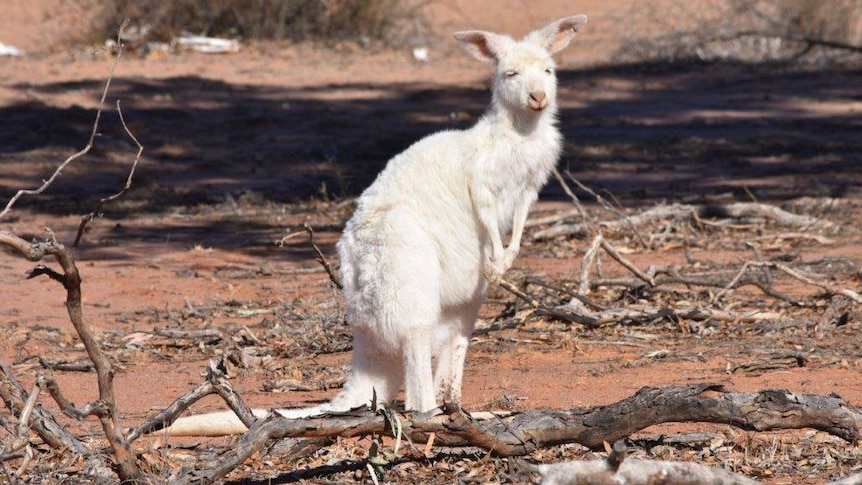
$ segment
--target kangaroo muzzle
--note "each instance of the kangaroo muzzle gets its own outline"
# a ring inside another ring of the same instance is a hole
[[[530,93],[528,101],[529,107],[534,110],[539,111],[543,110],[548,104],[548,98],[546,92],[541,90],[537,90]]]

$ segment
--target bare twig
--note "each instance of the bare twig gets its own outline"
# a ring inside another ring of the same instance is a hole
[[[126,123],[122,113],[119,99],[116,104],[118,116],[124,129],[130,138],[134,141],[138,148],[138,150],[132,164],[124,187],[119,191],[109,196],[101,198],[92,212],[81,217],[81,221],[73,244],[73,248],[77,248],[82,237],[86,225],[93,219],[102,215],[102,208],[105,204],[113,201],[124,195],[131,187],[136,168],[144,149],[138,140],[130,130]],[[121,46],[116,60],[118,60],[123,48]]]
[[[210,381],[206,381],[195,388],[187,392],[155,416],[129,431],[128,437],[129,443],[133,442],[145,434],[160,430],[168,426],[183,412],[200,399],[215,392],[213,385]]]
[[[17,431],[18,433],[18,438],[26,440],[30,430],[29,421],[39,395],[39,386],[35,384],[27,400],[19,418],[19,422]]]
[[[55,421],[52,415],[37,405],[30,415],[31,419],[30,426],[37,435],[46,443],[54,449],[67,449],[79,454],[87,454],[88,450],[83,446],[81,442]],[[0,395],[10,411],[17,415],[22,415],[26,399],[23,397],[27,394],[14,377],[5,362],[0,359]]]
[[[223,399],[239,418],[246,427],[251,427],[257,418],[255,416],[252,411],[230,385],[225,376],[224,369],[224,362],[221,360],[217,361],[210,361],[209,367],[207,373],[207,380],[212,383],[213,389]]]
[[[564,192],[570,199],[577,209],[583,219],[588,219],[587,213],[585,209],[576,195],[567,184],[562,176],[559,172],[555,166],[552,173],[558,182]]]
[[[314,234],[313,230],[309,224],[305,223],[304,222],[303,227],[309,236],[310,243],[316,254],[316,259],[323,267],[327,273],[331,282],[340,290],[344,288],[339,277],[334,272],[334,271],[320,249],[314,241]]]
[[[541,217],[530,217],[525,224],[525,228],[529,229],[538,226],[558,223],[581,215],[579,209],[570,209],[553,213],[549,215]],[[583,233],[585,234],[589,225],[591,224],[583,223],[578,226],[583,228]],[[561,224],[565,226],[567,224]]]
[[[579,294],[584,295],[588,295],[590,288],[590,284],[589,273],[593,263],[597,256],[597,252],[599,247],[605,250],[610,256],[624,267],[633,273],[637,277],[653,287],[657,285],[654,277],[641,270],[624,256],[599,233],[595,236],[591,244],[586,251],[581,266],[579,289]]]
[[[559,308],[549,307],[540,303],[536,299],[517,288],[514,284],[506,280],[501,280],[499,286],[529,304],[534,310],[536,315],[543,316],[548,316],[571,322],[579,323],[591,328],[599,327],[599,321],[592,316],[574,312],[564,308]]]
[[[845,288],[840,288],[823,281],[819,281],[808,277],[785,265],[777,262],[763,262],[757,264],[758,266],[771,267],[783,272],[796,279],[806,284],[819,287],[832,295],[843,295],[858,304],[862,304],[862,296],[858,293],[852,290]]]
[[[77,362],[55,361],[49,361],[40,356],[36,356],[40,366],[44,369],[49,370],[75,372],[91,372],[95,370],[91,361]]]
[[[598,233],[594,238],[592,242],[586,251],[581,264],[578,294],[585,295],[589,294],[590,288],[590,283],[589,276],[590,270],[597,256],[598,249],[604,239],[602,234]]]
[[[30,424],[30,417],[35,407],[39,392],[38,386],[34,386],[26,402],[19,419],[17,432],[17,436],[11,447],[12,452],[24,449],[22,461],[15,475],[20,477],[26,469],[30,462],[33,456],[33,451],[30,445],[29,438]]]
[[[835,245],[835,240],[821,235],[795,232],[791,232],[789,233],[782,233],[759,236],[752,239],[752,241],[786,240],[797,240],[797,239],[814,241],[820,244],[827,245]]]
[[[618,216],[632,231],[634,235],[638,238],[640,242],[645,248],[650,248],[638,230],[636,226],[623,211],[606,200],[594,191],[582,183],[568,171],[566,171],[566,176],[582,189],[591,194],[602,206],[618,215]]]
[[[519,289],[512,283],[506,280],[500,279],[499,286],[524,301],[528,304],[533,308],[539,308],[541,305],[537,300],[530,296],[525,293]]]
[[[610,308],[597,312],[587,314],[595,319],[601,325],[624,322],[653,322],[660,319],[683,320],[694,320],[698,321],[709,320],[732,322],[755,322],[767,320],[773,320],[779,317],[778,313],[759,311],[752,311],[743,313],[702,307],[674,308],[668,306],[630,305],[626,307]]]
[[[609,243],[603,237],[600,241],[601,247],[614,259],[631,272],[637,277],[654,287],[656,285],[655,280],[653,277],[645,273],[618,252],[614,246]]]
[[[9,200],[5,207],[0,213],[0,221],[8,213],[19,199],[25,195],[37,195],[42,193],[49,188],[69,164],[87,154],[93,147],[98,131],[100,121],[106,99],[114,72],[122,54],[122,48],[120,48],[111,68],[103,90],[90,135],[87,143],[84,148],[72,155],[62,162],[48,179],[44,181],[40,187],[33,189],[21,189]],[[125,21],[121,26],[118,33],[118,45],[122,46],[121,38],[128,21]]]
[[[843,295],[858,304],[862,304],[862,297],[859,293],[847,288],[840,288],[823,281],[819,281],[806,276],[791,268],[783,264],[770,261],[746,261],[732,280],[725,285],[722,290],[713,296],[712,301],[716,301],[725,294],[736,286],[749,268],[769,268],[778,270],[806,284],[818,287],[833,295]]]
[[[103,417],[108,413],[104,402],[96,401],[86,404],[82,407],[77,407],[63,395],[54,377],[49,375],[42,375],[37,378],[37,384],[42,388],[48,392],[63,412],[70,416],[80,420],[84,419],[89,416]]]

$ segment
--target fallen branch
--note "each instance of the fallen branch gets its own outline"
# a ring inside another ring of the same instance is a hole
[[[208,380],[186,393],[156,415],[128,432],[128,439],[130,443],[144,435],[164,428],[168,426],[182,413],[187,410],[190,406],[204,397],[214,393],[215,391],[212,383]]]
[[[719,292],[714,296],[713,300],[716,300],[735,287],[744,274],[751,268],[765,268],[778,270],[808,285],[819,287],[824,290],[832,296],[839,295],[845,296],[858,304],[862,304],[862,296],[858,293],[847,288],[840,288],[823,281],[819,281],[804,275],[793,269],[781,263],[769,261],[747,261],[743,265],[735,277]]]
[[[656,285],[655,279],[641,270],[618,252],[614,246],[609,243],[603,237],[600,241],[601,247],[614,259],[631,272],[637,277],[653,287]]]
[[[581,215],[580,209],[577,208],[554,213],[547,216],[541,217],[532,217],[527,220],[524,227],[528,229],[530,228],[542,225],[554,224]]]
[[[643,322],[647,323],[665,320],[677,321],[684,320],[704,321],[709,320],[728,322],[760,322],[766,320],[775,320],[781,316],[777,313],[758,310],[741,313],[704,307],[675,308],[668,306],[656,306],[637,304],[630,305],[626,307],[608,308],[597,312],[589,312],[576,303],[555,308],[554,311],[547,311],[543,308],[536,309],[535,314],[543,316],[550,316],[561,320],[584,324],[586,320],[593,324],[587,327],[598,327],[604,325],[635,322]]]
[[[173,423],[177,418],[181,414],[197,401],[211,394],[219,395],[247,428],[252,426],[257,418],[252,411],[232,388],[226,378],[224,359],[210,360],[206,375],[206,382],[183,395],[155,416],[129,431],[128,440],[132,442],[145,434],[152,433],[164,429]],[[208,434],[203,430],[202,435]]]
[[[823,245],[835,245],[835,240],[816,234],[801,233],[795,232],[791,232],[789,233],[785,233],[771,234],[757,237],[750,239],[753,241],[796,240],[811,240]]]
[[[20,477],[29,464],[33,456],[33,451],[30,445],[29,436],[30,428],[29,424],[31,414],[34,410],[39,393],[39,386],[34,386],[20,416],[15,439],[10,447],[11,451],[15,452],[23,448],[23,459],[18,469],[15,473],[15,477]]]
[[[498,285],[503,289],[511,293],[528,304],[533,308],[536,315],[544,316],[548,316],[566,321],[579,323],[589,328],[595,328],[600,326],[600,321],[594,317],[577,312],[572,312],[565,308],[557,307],[549,307],[540,303],[539,301],[519,289],[513,284],[506,280],[501,280]]]
[[[403,433],[414,442],[425,442],[433,433],[436,445],[454,447],[477,446],[499,456],[522,456],[537,449],[567,443],[578,443],[590,448],[600,448],[604,442],[622,439],[649,426],[670,422],[706,422],[728,424],[747,430],[764,431],[768,430],[811,428],[827,432],[851,442],[861,438],[862,412],[839,397],[799,394],[784,390],[769,390],[753,393],[731,393],[715,383],[661,388],[643,388],[634,395],[616,403],[596,408],[561,410],[538,409],[480,421],[459,410],[425,419],[407,415],[400,420]],[[388,419],[370,411],[309,419],[289,419],[274,415],[258,421],[230,447],[194,469],[185,470],[174,477],[174,483],[182,484],[214,482],[272,441],[290,437],[358,436],[391,432]]]
[[[120,428],[113,387],[113,378],[114,372],[111,364],[94,337],[94,333],[85,319],[82,307],[81,277],[73,258],[67,249],[57,241],[52,239],[43,242],[29,243],[19,237],[4,230],[0,230],[0,245],[5,245],[15,250],[30,261],[39,261],[48,256],[53,256],[61,266],[62,273],[40,266],[31,273],[31,277],[44,274],[61,283],[67,291],[66,305],[70,320],[96,369],[100,405],[104,405],[104,411],[98,414],[99,420],[115,455],[117,472],[121,480],[143,480],[134,455]]]
[[[75,453],[88,455],[88,451],[78,439],[57,423],[52,415],[37,405],[30,415],[30,427],[44,442],[54,449],[68,449]],[[23,388],[14,377],[7,365],[0,359],[0,396],[9,410],[14,414],[20,416],[23,412],[27,396]]]
[[[701,218],[731,218],[760,217],[774,221],[781,225],[806,228],[820,226],[825,222],[812,217],[799,215],[788,212],[778,207],[762,203],[742,202],[727,204],[697,204],[693,205],[677,204],[657,206],[635,215],[626,216],[617,220],[600,222],[599,225],[611,231],[619,231],[665,219],[678,220],[687,219],[695,216]],[[579,223],[575,224],[558,224],[532,234],[532,239],[537,241],[552,239],[558,237],[587,234],[592,230],[593,224]]]
[[[96,416],[100,418],[106,416],[108,412],[104,403],[100,401],[96,401],[86,404],[82,407],[77,407],[63,395],[54,377],[46,375],[42,375],[36,378],[39,388],[46,390],[64,413],[79,420],[82,420],[91,415]]]

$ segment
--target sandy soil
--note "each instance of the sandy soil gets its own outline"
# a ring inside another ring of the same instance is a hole
[[[772,239],[765,252],[800,263],[835,262],[832,282],[859,290],[862,124],[862,72],[858,66],[825,69],[727,64],[614,65],[607,62],[627,28],[618,19],[635,1],[511,2],[440,2],[431,6],[430,61],[414,62],[408,49],[323,48],[266,44],[246,45],[237,55],[211,56],[187,52],[144,58],[129,54],[116,67],[98,140],[92,152],[68,168],[47,194],[21,199],[1,229],[40,239],[48,226],[60,241],[71,245],[82,214],[122,185],[136,149],[116,118],[116,101],[145,150],[131,191],[89,226],[75,254],[84,277],[85,311],[120,368],[116,383],[122,417],[133,424],[201,381],[207,361],[216,355],[241,356],[231,369],[233,386],[254,406],[292,406],[335,394],[349,358],[349,330],[342,324],[339,300],[302,235],[279,247],[274,242],[310,223],[328,256],[352,207],[351,201],[393,155],[421,136],[440,129],[468,127],[486,106],[488,69],[461,55],[442,33],[467,28],[495,28],[521,34],[561,14],[589,13],[590,25],[560,60],[561,126],[567,140],[561,167],[633,212],[661,202],[725,202],[754,200],[793,207],[832,222],[818,233],[833,239],[830,245],[794,238]],[[493,291],[471,348],[464,384],[464,405],[472,409],[596,406],[624,398],[641,387],[716,381],[740,392],[779,387],[807,393],[837,393],[856,405],[862,404],[858,307],[836,326],[819,289],[784,278],[781,289],[814,305],[801,309],[742,291],[743,306],[777,309],[783,315],[765,325],[723,324],[710,334],[669,322],[610,326],[594,330],[534,317],[515,325],[505,311],[515,299],[504,291]],[[59,2],[46,0],[0,9],[0,41],[26,50],[25,58],[0,58],[0,200],[5,202],[18,188],[34,186],[86,142],[112,61],[109,54],[65,46],[63,32],[74,12],[57,10]],[[4,250],[0,263],[0,355],[29,387],[45,362],[82,362],[86,357],[68,325],[60,286],[45,278],[26,280],[31,264]],[[510,276],[514,282],[526,274],[553,283],[576,281],[588,237],[529,243]],[[754,258],[744,241],[791,230],[760,222],[739,222],[690,236],[693,257],[716,264],[730,264]],[[686,265],[683,243],[643,248],[630,233],[613,236],[638,266]],[[820,483],[862,466],[855,456],[799,479],[785,466],[761,464],[748,473],[780,483]],[[750,373],[728,373],[728,368],[757,356],[790,351],[806,355],[805,365]],[[74,402],[97,398],[93,373],[51,371]],[[550,184],[534,214],[541,217],[571,207],[558,184]],[[207,341],[166,337],[159,330],[219,329],[222,337]],[[626,276],[626,271],[607,262],[606,276]],[[703,427],[648,429],[647,434]],[[222,407],[212,398],[194,409]],[[643,359],[652,351],[667,351],[661,359]]]

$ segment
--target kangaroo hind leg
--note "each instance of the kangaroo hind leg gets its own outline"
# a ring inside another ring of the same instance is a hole
[[[468,303],[446,312],[442,324],[437,330],[435,347],[437,351],[434,375],[434,383],[436,398],[439,403],[461,405],[461,392],[464,366],[468,349],[469,340],[473,330],[481,302],[477,301]]]

